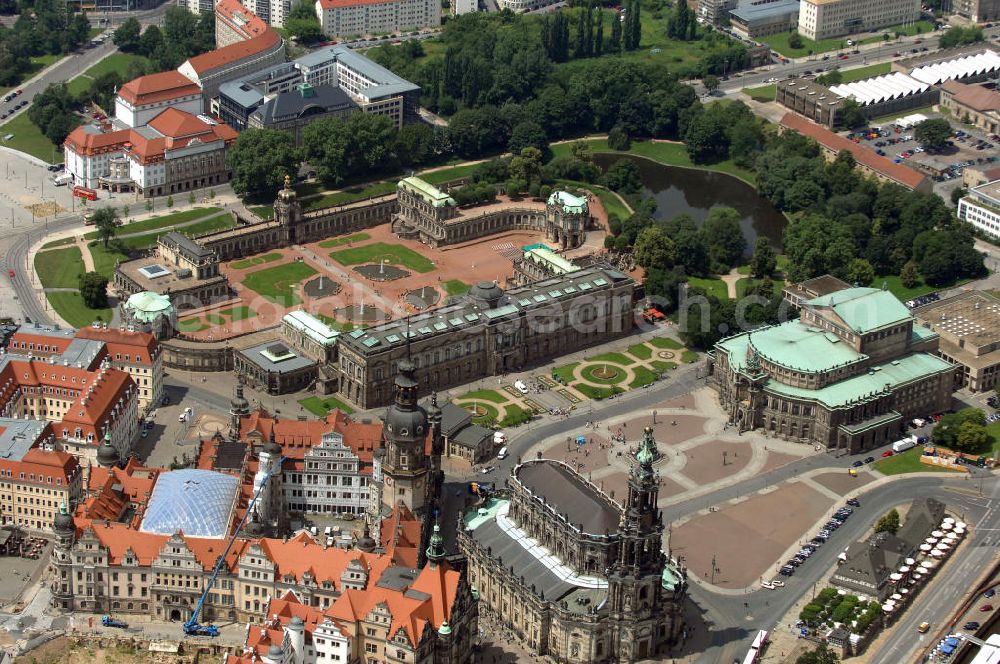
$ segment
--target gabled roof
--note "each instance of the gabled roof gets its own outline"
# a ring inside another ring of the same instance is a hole
[[[230,64],[253,56],[278,45],[282,41],[280,35],[271,28],[267,28],[263,33],[251,39],[235,43],[191,58],[182,65],[181,69],[188,65],[192,71],[200,77]]]
[[[829,150],[836,152],[847,150],[852,154],[856,162],[865,166],[891,180],[911,189],[915,189],[923,185],[927,178],[905,165],[898,164],[829,130],[793,112],[788,112],[782,117],[781,126],[812,138]]]
[[[118,92],[118,96],[133,106],[153,104],[192,95],[200,95],[201,91],[200,87],[175,70],[168,71],[139,77],[123,85]]]
[[[864,333],[912,320],[912,316],[907,308],[891,293],[880,289],[863,287],[852,287],[814,298],[803,304],[817,310],[830,310],[855,332]]]

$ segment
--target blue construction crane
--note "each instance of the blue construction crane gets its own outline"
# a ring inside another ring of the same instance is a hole
[[[198,618],[208,594],[214,586],[219,572],[224,564],[228,553],[239,536],[260,495],[270,480],[272,473],[268,472],[264,477],[260,487],[251,500],[244,515],[224,550],[215,563],[211,576],[189,620],[184,623],[183,627],[185,635],[194,636],[205,636],[214,637],[219,635],[219,630],[214,624],[202,625],[198,623]],[[278,472],[286,458],[282,456],[278,463]]]

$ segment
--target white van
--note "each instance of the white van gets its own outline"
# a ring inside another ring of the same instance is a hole
[[[523,394],[528,394],[529,390],[526,384],[522,380],[518,380],[514,382],[514,386],[517,390]]]
[[[499,450],[497,457],[497,459],[501,460],[505,459],[508,453],[508,449],[506,445]]]
[[[329,537],[333,534],[333,530],[331,526],[326,526],[324,530],[324,536]]]

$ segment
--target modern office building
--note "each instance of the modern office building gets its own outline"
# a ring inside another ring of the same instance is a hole
[[[761,0],[741,3],[729,12],[730,24],[733,32],[745,40],[758,40],[769,35],[787,32],[796,28],[798,24],[800,5],[800,0]]]
[[[1000,180],[993,181],[973,187],[959,201],[957,213],[958,218],[969,223],[976,229],[995,238],[1000,238]]]
[[[334,38],[339,38],[354,35],[367,35],[397,33],[441,26],[441,3],[434,0],[316,0],[315,8],[324,35]]]
[[[950,409],[956,366],[937,356],[939,335],[917,324],[908,309],[888,291],[854,286],[801,302],[799,319],[734,335],[718,342],[710,354],[715,385],[730,422],[740,430],[763,429],[770,435],[855,453],[891,442],[902,432],[904,423],[914,417]]]
[[[921,0],[880,0],[876,2],[869,0],[801,0],[798,27],[798,33],[814,41],[858,33],[872,31],[885,27],[917,21],[921,14]]]
[[[661,458],[649,427],[636,453],[632,454],[627,493],[621,505],[562,462],[537,458],[514,466],[506,482],[506,495],[491,499],[465,514],[457,542],[467,559],[469,580],[477,589],[481,603],[495,613],[527,650],[538,656],[548,656],[558,662],[623,663],[669,659],[670,648],[678,643],[684,630],[682,610],[686,588],[686,573],[662,551],[663,521],[657,503],[660,477],[654,466]]]
[[[989,392],[996,388],[1000,379],[1000,300],[982,291],[965,291],[950,297],[915,308],[913,313],[919,325],[941,336],[937,354],[961,367],[957,387],[965,387],[974,392]]]

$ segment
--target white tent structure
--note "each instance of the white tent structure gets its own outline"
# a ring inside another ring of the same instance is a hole
[[[831,92],[845,98],[850,97],[863,106],[879,103],[902,98],[928,90],[932,85],[917,80],[899,72],[894,72],[889,74],[832,86]]]
[[[1000,70],[1000,55],[990,49],[982,52],[915,68],[911,71],[910,76],[918,81],[931,85],[937,85],[947,80],[958,80]]]

